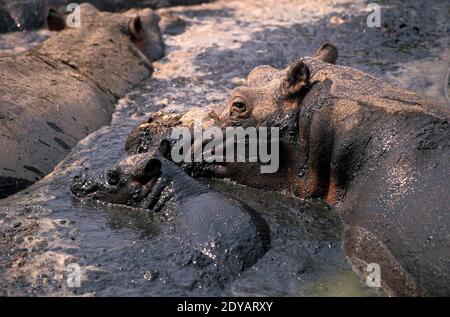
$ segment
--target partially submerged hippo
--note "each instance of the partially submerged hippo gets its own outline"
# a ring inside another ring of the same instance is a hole
[[[82,4],[80,8],[82,26],[73,28],[65,27],[65,19],[57,12],[51,9],[48,19],[49,29],[60,30],[36,48],[19,55],[0,57],[0,155],[0,198],[18,191],[46,175],[68,152],[77,142],[100,127],[110,122],[116,100],[132,87],[150,75],[152,71],[151,61],[160,58],[164,52],[158,25],[159,17],[149,9],[138,11],[134,10],[119,14],[99,12],[91,4]]]
[[[91,199],[143,209],[150,212],[164,214],[172,223],[175,229],[176,235],[181,241],[201,252],[217,264],[225,272],[236,274],[255,263],[267,250],[270,244],[269,227],[261,216],[245,204],[221,193],[215,192],[200,183],[189,176],[175,164],[161,156],[156,156],[145,153],[127,157],[106,173],[93,178],[82,175],[76,176],[71,187],[72,193],[78,197]],[[169,146],[168,141],[163,141],[166,153]]]
[[[276,173],[261,174],[259,163],[215,163],[184,164],[190,173],[197,176],[226,177],[247,185],[272,190],[287,190],[299,197],[321,197],[340,211],[345,223],[344,246],[351,262],[360,270],[366,272],[368,262],[380,264],[383,286],[397,295],[450,295],[450,206],[447,201],[450,194],[449,108],[429,98],[395,86],[349,67],[334,65],[339,54],[332,44],[324,44],[313,57],[306,57],[296,61],[286,69],[278,70],[270,66],[259,66],[249,74],[246,85],[233,89],[223,112],[215,117],[204,111],[203,118],[213,117],[217,125],[223,128],[232,126],[253,127],[280,127],[280,167]],[[146,151],[140,146],[148,140],[149,128],[145,123],[132,132],[127,143],[129,152]],[[175,120],[181,123],[183,118]]]

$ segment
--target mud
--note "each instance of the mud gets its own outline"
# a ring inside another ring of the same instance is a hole
[[[0,294],[19,295],[171,295],[243,295],[318,296],[339,295],[343,296],[384,295],[366,287],[350,267],[342,250],[340,219],[320,201],[303,201],[276,193],[266,193],[224,183],[213,182],[212,186],[243,198],[265,218],[271,229],[272,247],[263,258],[232,282],[222,283],[218,271],[193,250],[180,249],[167,227],[171,225],[127,209],[117,209],[102,205],[87,206],[77,204],[69,194],[69,180],[85,167],[99,171],[113,165],[120,157],[127,134],[153,110],[185,110],[192,106],[206,107],[224,101],[231,88],[235,87],[257,65],[266,64],[281,68],[298,56],[309,55],[326,39],[337,44],[341,52],[339,63],[351,66],[405,87],[445,100],[446,79],[449,59],[448,50],[447,1],[435,1],[431,7],[425,0],[409,3],[390,1],[382,12],[382,28],[370,29],[365,26],[367,1],[337,1],[327,4],[322,1],[282,1],[266,0],[264,7],[259,0],[223,1],[198,6],[164,9],[186,22],[185,32],[164,36],[167,47],[167,56],[155,64],[154,78],[149,79],[119,102],[111,126],[105,127],[80,142],[66,159],[58,165],[52,173],[23,192],[0,201],[0,264]],[[84,272],[80,288],[69,288],[66,283],[68,263],[79,263]]]

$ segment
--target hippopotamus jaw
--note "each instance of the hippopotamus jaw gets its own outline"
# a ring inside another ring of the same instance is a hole
[[[82,174],[74,177],[71,187],[71,191],[76,197],[84,199],[84,198],[93,200],[106,202],[114,204],[125,204],[125,202],[118,198],[123,197],[120,193],[120,188],[116,185],[112,185],[105,181],[103,177],[98,178],[90,177]],[[139,188],[136,188],[132,191],[131,191],[126,199],[127,204],[132,206],[137,204],[134,201],[138,202],[143,200],[143,190]]]
[[[302,196],[316,196],[316,191],[308,180],[310,176],[305,172],[309,155],[308,148],[307,133],[309,129],[309,114],[302,115],[302,112],[310,112],[303,105],[311,92],[317,90],[318,82],[312,79],[312,69],[308,62],[311,58],[296,59],[288,68],[278,70],[270,66],[260,66],[251,73],[247,79],[247,84],[236,88],[231,92],[225,107],[220,115],[214,115],[216,123],[223,131],[230,127],[278,128],[280,157],[284,157],[274,175],[269,173],[262,175],[260,168],[254,168],[259,163],[252,163],[248,162],[236,164],[226,161],[222,163],[215,162],[183,163],[183,168],[193,176],[228,178],[254,187],[266,189],[276,188],[288,190]],[[321,46],[312,59],[332,64],[336,62],[338,53],[336,48],[328,42]],[[226,152],[227,143],[223,142],[223,152]],[[288,180],[283,183],[282,179]]]

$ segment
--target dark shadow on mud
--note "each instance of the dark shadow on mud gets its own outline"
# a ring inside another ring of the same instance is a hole
[[[328,41],[336,45],[340,51],[339,64],[348,65],[367,72],[381,78],[388,71],[395,71],[398,64],[434,56],[447,49],[448,33],[447,19],[448,13],[448,4],[444,1],[435,1],[431,6],[429,2],[423,1],[405,2],[399,1],[379,1],[381,8],[381,27],[368,28],[367,23],[368,12],[359,12],[356,16],[348,4],[342,5],[343,13],[326,15],[313,23],[298,23],[287,26],[269,26],[262,31],[253,33],[251,40],[243,43],[240,49],[223,50],[215,48],[211,48],[198,55],[195,64],[197,68],[208,74],[206,79],[216,80],[218,73],[223,78],[221,84],[231,89],[233,85],[229,80],[235,77],[244,77],[256,66],[266,64],[279,68],[285,67],[288,63],[298,57],[311,55],[324,41]],[[330,22],[334,16],[338,16],[342,19],[339,25]]]
[[[229,18],[233,17],[233,11],[229,9],[187,9],[182,11],[183,15],[189,18],[196,18],[200,19],[209,18]]]
[[[149,8],[156,9],[174,6],[191,5],[196,5],[204,3],[214,2],[214,0],[107,0],[109,1],[101,0],[86,0],[79,2],[88,2],[92,4],[102,11],[109,11],[113,12],[126,10],[132,8]],[[49,0],[48,2],[50,6],[58,8],[69,4],[73,2],[72,0]]]

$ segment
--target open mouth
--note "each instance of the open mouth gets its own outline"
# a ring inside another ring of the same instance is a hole
[[[155,178],[152,185],[150,193],[148,194],[146,198],[146,202],[147,208],[153,210],[157,211],[158,207],[160,203],[162,193],[166,187],[167,185],[167,181],[165,178],[159,177],[160,178]]]

